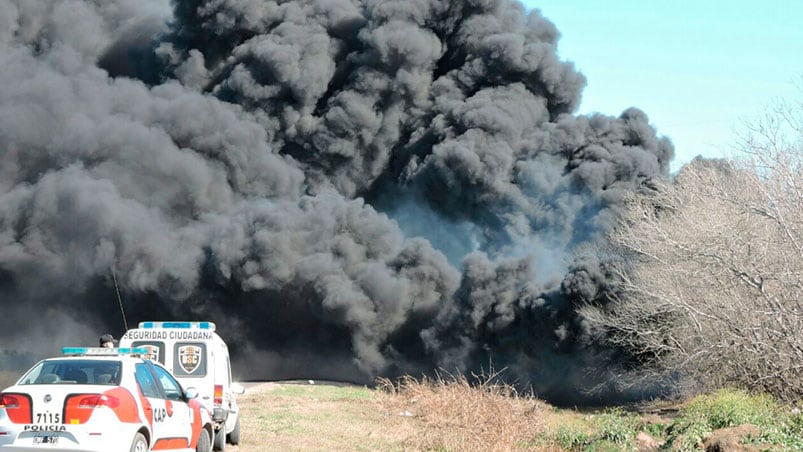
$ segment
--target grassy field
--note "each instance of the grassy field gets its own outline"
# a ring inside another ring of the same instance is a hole
[[[508,387],[488,384],[477,387],[459,379],[451,382],[409,380],[394,384],[387,382],[378,389],[318,384],[289,384],[269,383],[249,389],[240,399],[242,414],[242,442],[240,446],[226,448],[231,452],[257,452],[273,450],[304,451],[496,451],[524,450],[543,451],[620,451],[657,450],[690,451],[703,450],[703,443],[716,431],[734,435],[730,430],[718,430],[748,424],[756,427],[739,427],[747,432],[729,439],[743,444],[746,450],[803,450],[803,416],[765,396],[730,390],[697,397],[677,406],[670,417],[647,412],[635,413],[616,408],[590,413],[558,409],[538,400],[518,395]]]
[[[637,410],[614,407],[594,412],[583,412],[555,408],[542,401],[517,394],[512,388],[487,382],[477,385],[458,377],[450,380],[403,380],[399,382],[381,381],[377,389],[344,385],[296,383],[267,383],[251,387],[238,399],[241,407],[241,445],[227,447],[227,452],[300,451],[494,451],[530,450],[535,451],[628,451],[651,450],[691,451],[704,450],[703,444],[711,445],[714,437],[721,441],[718,450],[775,451],[803,451],[803,415],[800,410],[778,403],[769,396],[734,390],[724,390],[696,397],[682,403],[654,403]],[[9,387],[20,375],[0,370],[0,385]]]
[[[404,435],[394,428],[388,428],[390,414],[384,411],[381,401],[376,392],[366,388],[325,385],[311,385],[267,383],[249,390],[239,398],[242,416],[241,421],[241,443],[239,447],[226,449],[240,452],[273,450],[302,451],[347,450],[351,451],[404,450]]]

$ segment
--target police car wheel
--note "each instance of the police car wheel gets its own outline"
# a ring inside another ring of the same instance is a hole
[[[199,436],[198,442],[196,448],[196,452],[210,452],[212,449],[208,431],[206,429],[202,429]]]
[[[225,425],[215,432],[214,439],[213,450],[218,451],[225,451],[225,445],[226,441],[225,440],[226,436],[225,431]]]
[[[140,433],[137,433],[135,436],[130,449],[130,452],[148,452],[148,446],[144,436]]]
[[[238,415],[235,425],[234,429],[228,434],[228,442],[233,445],[238,445],[240,442],[240,426],[239,417]]]

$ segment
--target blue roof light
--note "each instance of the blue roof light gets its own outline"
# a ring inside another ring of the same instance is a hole
[[[213,322],[203,321],[148,321],[144,322],[139,322],[139,329],[155,329],[159,328],[168,329],[202,329],[215,331],[216,326]]]
[[[62,354],[74,356],[104,356],[127,355],[143,355],[148,353],[148,350],[144,348],[133,348],[127,347],[117,348],[95,347],[62,347]]]

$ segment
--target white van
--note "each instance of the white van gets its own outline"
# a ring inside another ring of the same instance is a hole
[[[184,387],[195,387],[199,394],[198,399],[212,411],[215,430],[213,450],[224,451],[226,442],[237,446],[240,440],[239,410],[236,401],[235,394],[241,394],[245,391],[242,386],[232,381],[228,347],[215,331],[216,327],[212,322],[173,321],[169,322],[149,321],[139,323],[138,328],[128,330],[120,340],[119,346],[142,348],[148,350],[147,358],[160,363],[167,368]]]

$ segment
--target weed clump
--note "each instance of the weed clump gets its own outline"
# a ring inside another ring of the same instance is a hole
[[[383,391],[383,403],[394,428],[400,428],[398,419],[405,419],[410,430],[406,443],[413,449],[424,450],[474,451],[478,450],[507,451],[526,447],[543,429],[543,410],[548,409],[546,404],[531,397],[519,394],[513,387],[497,380],[495,374],[489,376],[476,376],[472,382],[466,376],[427,378],[404,377],[395,382],[385,379],[378,380],[379,386]]]

